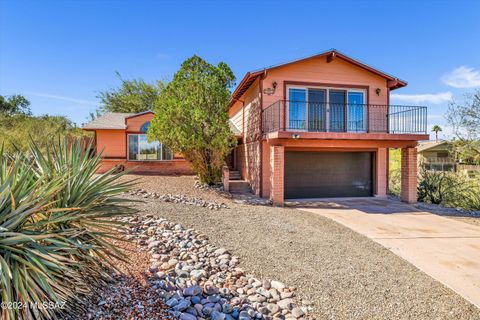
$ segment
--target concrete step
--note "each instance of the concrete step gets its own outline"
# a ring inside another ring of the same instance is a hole
[[[239,171],[231,170],[229,172],[229,179],[232,180],[241,180],[241,176]]]
[[[231,193],[249,193],[252,191],[248,182],[243,180],[235,180],[229,182],[229,188]]]

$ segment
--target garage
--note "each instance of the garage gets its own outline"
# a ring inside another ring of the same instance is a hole
[[[373,168],[373,152],[315,152],[285,151],[284,174],[284,198],[289,199],[314,198],[341,197],[359,197],[372,196],[373,192],[373,180],[372,176]]]

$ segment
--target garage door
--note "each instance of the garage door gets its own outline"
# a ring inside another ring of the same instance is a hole
[[[349,197],[372,196],[372,159],[373,157],[371,152],[285,152],[284,191],[286,199],[333,197]]]

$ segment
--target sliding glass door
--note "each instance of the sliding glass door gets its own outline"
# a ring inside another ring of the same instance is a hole
[[[364,101],[364,93],[362,92],[348,91],[348,114],[347,119],[348,123],[347,128],[348,126],[348,131],[353,132],[366,132],[366,115]]]
[[[307,130],[307,110],[306,89],[289,88],[289,93],[288,128],[295,130]]]
[[[329,131],[334,132],[345,132],[345,116],[346,90],[329,90]]]
[[[365,92],[360,89],[311,88],[294,87],[296,88],[288,88],[287,129],[318,132],[367,132],[367,120],[365,100]]]
[[[325,122],[326,114],[326,109],[325,111],[326,103],[326,90],[322,89],[308,89],[308,131],[326,131],[326,120]]]

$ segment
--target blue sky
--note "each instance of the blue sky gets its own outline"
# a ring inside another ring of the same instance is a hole
[[[32,109],[35,114],[65,115],[80,125],[96,109],[98,92],[119,85],[114,71],[119,71],[124,78],[142,78],[147,81],[170,78],[182,61],[195,53],[212,63],[225,62],[231,67],[239,81],[246,71],[282,62],[334,48],[375,67],[409,82],[408,87],[393,91],[392,103],[429,105],[430,123],[446,124],[443,118],[449,98],[461,98],[463,93],[480,88],[480,19],[480,1],[228,1],[74,1],[0,1],[0,95],[23,94],[32,102]]]

